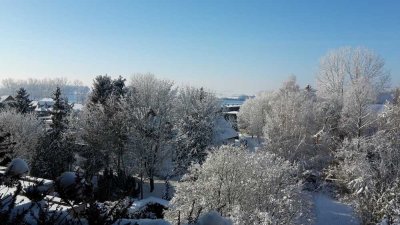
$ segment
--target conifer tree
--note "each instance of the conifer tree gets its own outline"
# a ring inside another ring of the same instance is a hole
[[[53,98],[54,102],[53,109],[51,113],[52,117],[52,123],[51,127],[53,131],[53,133],[57,133],[58,134],[61,132],[65,131],[68,127],[68,123],[67,116],[70,112],[72,108],[68,103],[67,99],[62,98],[61,95],[61,91],[59,87],[58,86],[55,92]]]
[[[36,153],[34,163],[31,171],[33,175],[53,179],[60,175],[63,172],[67,171],[73,161],[74,140],[68,131],[68,121],[67,117],[73,107],[68,104],[68,100],[61,97],[61,91],[58,86],[53,97],[54,102],[53,109],[51,113],[52,117],[52,121],[51,128],[42,140]]]
[[[111,77],[110,77],[106,75],[100,75],[95,78],[92,91],[90,98],[90,103],[95,104],[99,103],[101,104],[105,104],[108,98],[112,93],[114,89],[113,81],[112,81]]]
[[[17,94],[15,98],[16,104],[15,104],[17,112],[19,112],[23,114],[31,112],[35,109],[34,108],[32,105],[32,101],[29,99],[29,95],[24,88],[20,88],[17,92]]]

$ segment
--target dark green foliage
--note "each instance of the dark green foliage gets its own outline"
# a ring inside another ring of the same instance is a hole
[[[107,99],[112,93],[113,89],[113,84],[110,76],[105,75],[105,76],[100,75],[95,78],[93,85],[92,93],[90,97],[90,102],[95,104],[99,103],[104,105]]]
[[[1,133],[0,136],[0,165],[2,166],[6,166],[11,160],[10,155],[12,152],[10,149],[10,147],[16,144],[15,142],[11,142],[10,140],[11,134],[7,132],[8,133]]]
[[[80,216],[87,219],[89,225],[111,225],[116,223],[120,219],[124,218],[128,218],[128,209],[132,203],[131,201],[126,201],[125,199],[121,199],[121,200],[111,205],[103,203],[95,202],[89,203],[89,204],[82,213]]]
[[[29,95],[24,88],[20,88],[17,92],[17,94],[15,98],[15,107],[18,113],[28,113],[33,112],[34,108],[32,105],[32,101],[29,99]]]
[[[125,79],[120,76],[117,79],[113,80],[109,76],[105,75],[104,76],[100,75],[95,78],[93,85],[92,93],[90,97],[90,103],[95,104],[100,104],[105,105],[110,96],[115,96],[118,98],[125,95],[127,91],[125,85],[125,83],[126,79]]]
[[[138,211],[131,214],[130,217],[133,219],[149,219],[147,218],[154,219],[163,219],[164,217],[164,211],[168,209],[164,206],[160,204],[156,203],[149,203],[144,206]]]
[[[53,97],[54,102],[53,109],[51,113],[52,117],[52,121],[51,128],[45,136],[41,139],[33,160],[31,174],[40,177],[54,179],[63,172],[68,170],[74,159],[73,154],[76,147],[74,138],[68,131],[68,116],[71,111],[72,107],[67,100],[61,97],[61,91],[58,86]]]
[[[123,198],[125,196],[129,196],[133,198],[138,196],[139,192],[139,188],[136,181],[136,178],[127,175],[121,170],[116,176],[111,169],[105,169],[102,175],[98,175],[98,187],[95,191],[95,198],[101,201],[115,200]]]
[[[59,134],[64,131],[68,128],[68,122],[67,117],[71,111],[72,110],[72,106],[68,104],[68,103],[67,99],[62,98],[61,95],[61,91],[59,87],[57,87],[56,92],[55,90],[53,98],[54,102],[53,109],[51,112],[52,118],[52,122],[51,127],[53,131],[51,132]]]
[[[116,168],[119,170],[123,169],[123,154],[126,150],[126,144],[128,139],[127,134],[127,125],[121,117],[121,97],[125,96],[127,90],[125,86],[125,79],[120,76],[119,78],[112,80],[109,76],[105,75],[106,76],[97,76],[94,81],[92,93],[90,97],[90,100],[87,105],[87,112],[94,112],[97,117],[95,121],[88,123],[85,129],[88,133],[88,135],[82,135],[82,138],[88,146],[87,151],[85,154],[92,157],[85,157],[88,159],[85,166],[91,171],[97,172],[101,169],[113,167],[111,164],[114,156],[116,156]],[[98,133],[98,124],[102,124],[100,129],[104,129],[104,131]],[[102,162],[99,162],[98,158],[102,158]],[[97,127],[94,131],[90,129]],[[107,151],[112,150],[111,154]],[[98,135],[93,135],[94,132]]]
[[[67,135],[54,132],[50,131],[45,137],[41,139],[36,152],[32,163],[32,167],[31,174],[35,176],[51,179],[54,179],[62,173],[69,170],[71,164],[74,160],[73,154],[75,145],[73,138]]]
[[[92,184],[88,182],[84,179],[83,174],[77,173],[75,173],[76,177],[75,182],[71,185],[67,187],[63,186],[60,181],[60,179],[62,176],[58,178],[55,182],[54,188],[55,190],[63,200],[67,200],[73,203],[74,204],[80,203],[85,201],[89,201],[93,199],[93,189]]]
[[[126,79],[125,79],[121,76],[120,75],[117,79],[113,80],[113,90],[112,94],[118,98],[125,95],[127,92],[127,90],[125,86]]]

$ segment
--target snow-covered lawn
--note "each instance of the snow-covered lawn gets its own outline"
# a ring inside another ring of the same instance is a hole
[[[251,135],[245,134],[240,133],[239,136],[240,141],[245,142],[246,142],[246,146],[249,151],[252,152],[253,152],[260,148],[264,144],[264,140],[263,142],[262,138],[252,137]]]
[[[352,208],[348,205],[339,202],[333,199],[327,195],[322,193],[313,193],[313,198],[315,210],[316,221],[315,225],[358,225],[360,224],[354,213]]]
[[[163,198],[163,197],[165,193],[166,186],[165,185],[165,180],[161,179],[155,178],[154,183],[154,191],[152,192],[150,192],[150,187],[149,180],[147,179],[144,180],[143,189],[143,194],[144,194],[143,198],[152,197]],[[176,179],[173,179],[169,180],[170,185],[169,196],[172,197],[173,197],[175,189],[176,183],[179,181]]]

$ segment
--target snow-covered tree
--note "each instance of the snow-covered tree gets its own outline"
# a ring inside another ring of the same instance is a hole
[[[125,170],[124,161],[124,152],[126,149],[127,139],[127,127],[125,115],[120,107],[119,108],[120,102],[116,102],[114,98],[109,98],[105,103],[106,105],[99,104],[93,105],[88,105],[81,114],[79,123],[80,127],[79,132],[80,136],[86,145],[86,151],[82,154],[86,159],[83,163],[82,167],[86,170],[88,175],[92,175],[106,168],[111,168],[117,170]],[[111,108],[107,106],[111,104],[117,104]],[[114,110],[118,108],[120,110]]]
[[[231,146],[222,146],[209,153],[203,165],[193,165],[188,172],[178,184],[171,208],[167,213],[167,217],[175,221],[179,214],[183,222],[194,223],[202,212],[214,210],[226,217],[230,217],[235,224],[293,224],[308,211],[309,203],[301,197],[301,188],[298,184],[295,177],[297,169],[287,161],[266,152],[249,153],[244,149]]]
[[[29,113],[25,114],[20,114],[13,110],[0,111],[0,133],[5,134],[9,134],[9,136],[5,142],[9,143],[4,151],[8,153],[4,155],[10,159],[18,157],[25,159],[28,163],[32,163],[32,158],[36,148],[38,147],[39,141],[44,135],[45,133],[44,127],[40,120],[34,115]]]
[[[175,128],[177,131],[176,137],[175,156],[176,169],[180,171],[185,171],[191,163],[200,163],[204,161],[207,147],[212,143],[214,132],[214,123],[220,109],[220,105],[214,94],[207,92],[202,88],[199,89],[191,87],[180,88],[176,101],[176,105],[174,113],[176,118],[175,123]]]
[[[30,78],[22,80],[18,80],[10,78],[1,80],[0,95],[7,95],[14,92],[22,87],[30,94],[30,100],[39,100],[42,98],[46,98],[52,95],[56,87],[60,87],[64,96],[68,96],[72,103],[73,102],[78,103],[78,102],[83,104],[86,100],[89,90],[89,88],[80,81],[76,80],[72,82],[65,78],[46,78],[42,79]]]
[[[318,139],[323,138],[316,133],[323,133],[323,126],[319,124],[316,111],[317,103],[316,97],[312,89],[300,89],[296,82],[295,77],[291,77],[283,86],[279,91],[275,92],[270,102],[270,109],[266,116],[266,120],[264,128],[264,135],[267,142],[266,146],[267,150],[272,152],[290,161],[295,161],[300,163],[307,168],[312,168],[316,162],[322,164],[328,155],[325,148],[320,148],[320,144]]]
[[[389,73],[385,68],[385,62],[381,57],[369,49],[360,47],[354,48],[344,47],[328,52],[325,56],[321,58],[317,79],[318,87],[318,91],[320,95],[329,98],[339,98],[343,99],[347,88],[351,87],[352,84],[362,78],[368,81],[371,85],[375,92],[381,91],[387,86],[390,79]]]
[[[318,95],[330,104],[336,106],[335,111],[340,112],[340,116],[335,118],[338,120],[342,119],[341,126],[344,130],[344,135],[352,137],[357,136],[359,138],[371,123],[369,116],[369,112],[368,105],[373,104],[378,94],[383,91],[389,86],[390,74],[385,68],[385,61],[378,55],[369,49],[361,48],[341,48],[331,51],[321,59],[317,80],[318,86]],[[339,125],[338,121],[332,121],[331,126]]]
[[[16,104],[15,105],[17,112],[22,113],[28,113],[33,111],[34,109],[33,105],[32,107],[32,102],[29,98],[29,95],[24,88],[20,88],[17,92],[17,94],[15,97]]]
[[[400,221],[400,184],[400,154],[399,150],[400,146],[400,142],[398,138],[400,134],[400,106],[388,104],[379,119],[379,129],[377,133],[371,136],[356,138],[345,141],[342,147],[338,151],[337,156],[338,165],[336,168],[336,175],[344,186],[349,190],[349,197],[354,203],[364,223],[375,223],[386,216],[391,221],[395,220]]]
[[[365,77],[361,77],[358,79],[353,81],[352,85],[345,93],[344,97],[341,121],[341,126],[344,131],[352,137],[357,137],[359,140],[363,134],[364,135],[366,130],[375,122],[376,118],[376,114],[371,106],[371,105],[376,99],[377,94],[369,81]]]
[[[121,102],[126,94],[125,79],[121,77],[117,79],[113,80],[108,76],[98,76],[95,79],[90,100],[86,106],[84,111],[81,116],[80,126],[81,124],[80,134],[84,142],[87,146],[86,150],[84,154],[86,159],[84,167],[91,175],[105,168],[113,168],[119,171],[125,170],[124,161],[124,155],[127,148],[127,119]]]
[[[238,124],[240,129],[244,131],[248,134],[254,136],[261,137],[263,134],[263,129],[266,123],[266,116],[270,109],[270,101],[272,97],[271,93],[265,92],[256,96],[255,98],[247,99],[244,103],[240,108],[238,115]]]
[[[129,91],[126,98],[124,109],[130,132],[130,143],[129,152],[130,156],[134,161],[136,169],[141,176],[146,175],[150,180],[150,191],[154,191],[154,177],[161,167],[161,166],[167,159],[171,160],[171,148],[173,137],[172,133],[174,116],[173,117],[174,104],[174,100],[176,96],[176,90],[173,86],[173,82],[166,80],[161,80],[156,78],[152,75],[137,75],[132,78],[128,87]]]

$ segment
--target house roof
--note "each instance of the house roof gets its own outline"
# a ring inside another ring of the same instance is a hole
[[[15,101],[15,99],[10,95],[2,95],[4,96],[0,96],[0,102]]]
[[[232,128],[231,124],[222,117],[218,117],[215,122],[214,141],[214,143],[218,144],[230,139],[236,138],[238,137],[238,133]]]

